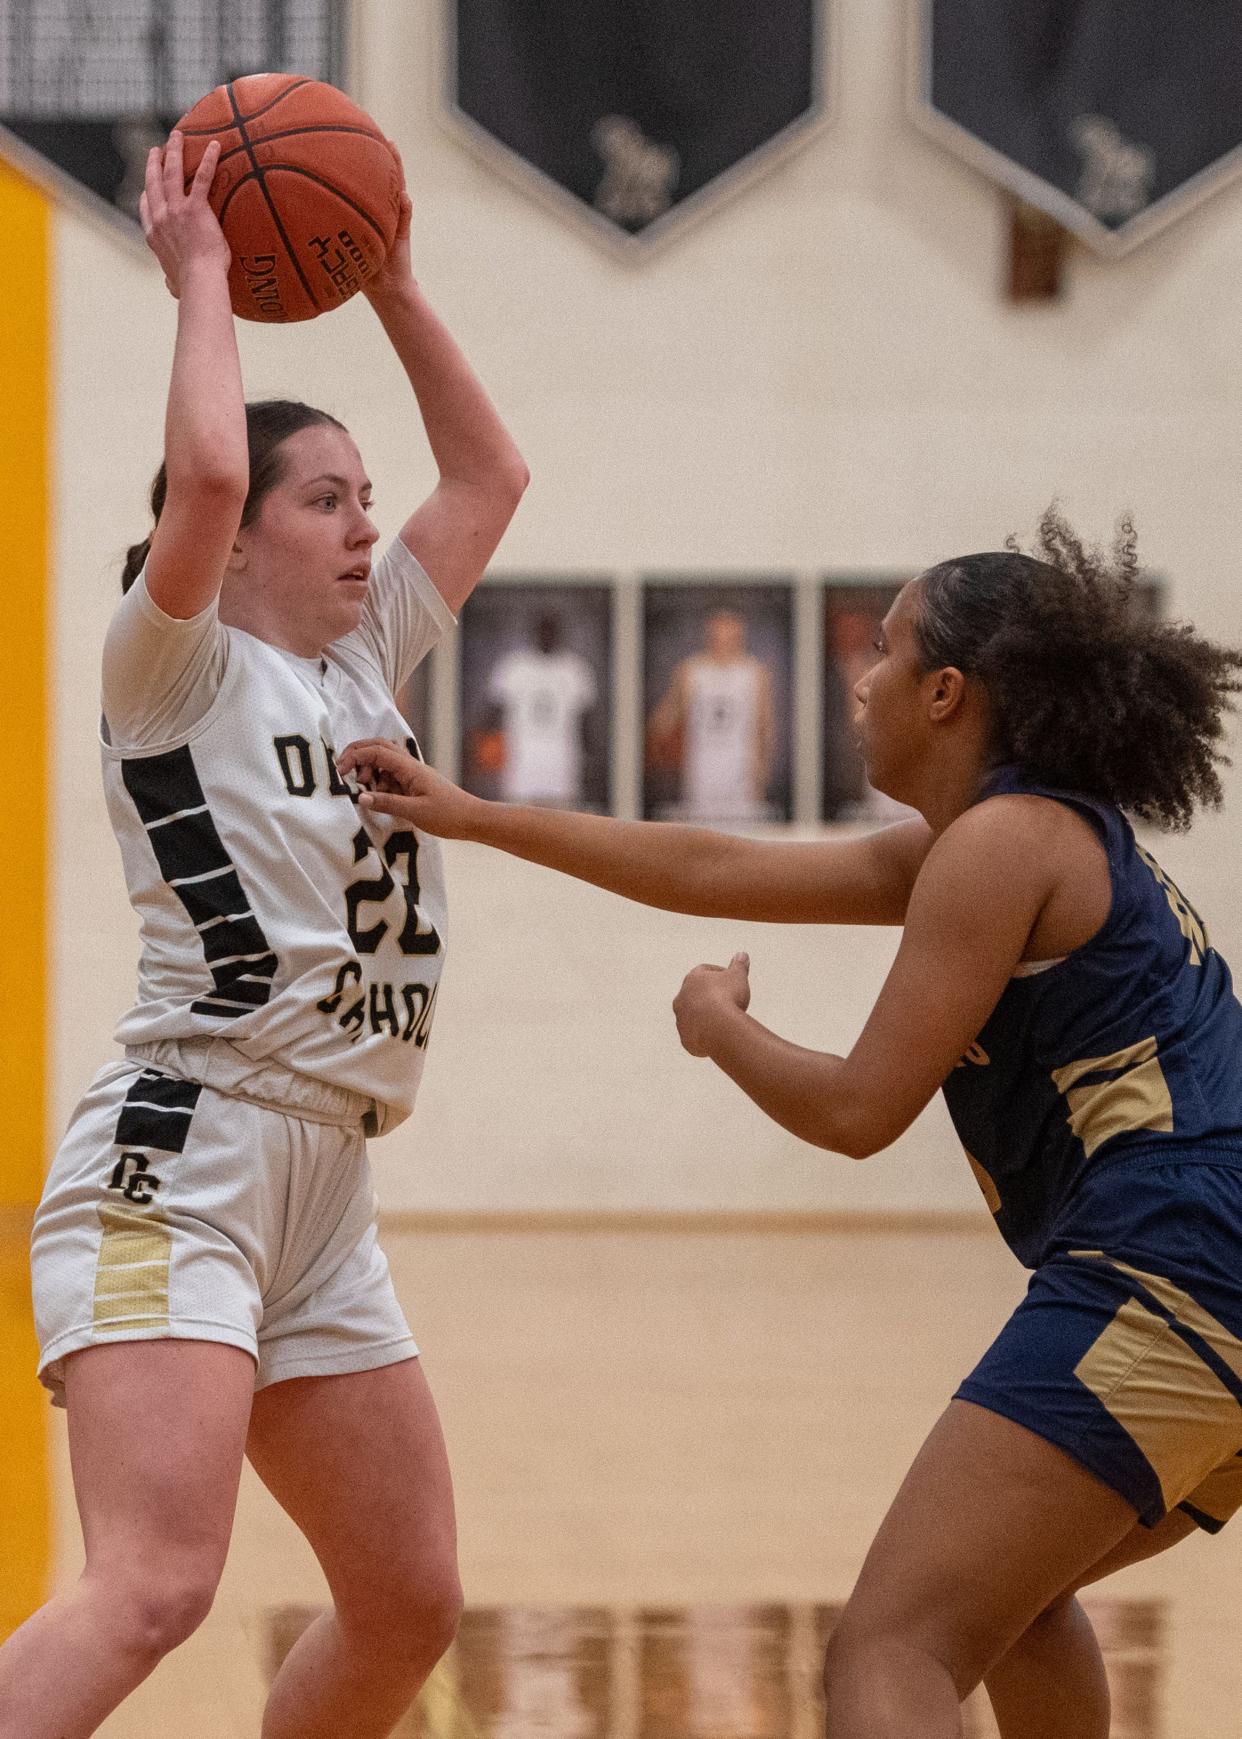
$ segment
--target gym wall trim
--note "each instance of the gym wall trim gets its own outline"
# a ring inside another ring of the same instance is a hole
[[[0,1502],[0,1639],[18,1625],[46,1597],[50,1547],[47,1399],[34,1378],[35,1343],[29,1291],[28,1231],[42,1183],[46,1134],[48,817],[53,767],[48,705],[51,489],[50,458],[52,205],[43,191],[0,157],[0,227],[10,264],[0,305],[0,368],[4,381],[4,413],[0,420],[0,479],[6,572],[0,591],[0,644],[4,649],[5,752],[0,764],[0,860],[3,864],[6,916],[0,928],[0,1307],[0,1405],[5,1419],[4,1494]]]

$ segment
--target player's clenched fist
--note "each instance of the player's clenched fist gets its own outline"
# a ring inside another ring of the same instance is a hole
[[[691,1055],[705,1057],[712,1054],[713,1041],[719,1031],[721,1020],[747,1010],[750,998],[749,956],[738,952],[725,968],[705,964],[694,968],[686,977],[673,1005],[680,1041]]]
[[[362,787],[358,805],[364,809],[406,818],[422,831],[442,837],[469,838],[482,803],[435,772],[422,761],[385,739],[353,741],[339,756],[337,763],[340,774]]]

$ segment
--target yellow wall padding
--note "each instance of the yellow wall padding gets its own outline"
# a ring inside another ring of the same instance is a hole
[[[0,1498],[0,1638],[21,1622],[45,1597],[49,1555],[47,1398],[34,1378],[35,1355],[27,1260],[28,1215],[39,1194],[44,1165],[46,1081],[47,845],[52,776],[47,698],[50,585],[50,203],[42,192],[0,160],[0,228],[9,262],[0,301],[0,525],[5,571],[0,588],[0,622],[6,750],[0,761],[0,872],[4,893],[4,916],[0,928],[0,1414],[4,1419],[3,1493]]]

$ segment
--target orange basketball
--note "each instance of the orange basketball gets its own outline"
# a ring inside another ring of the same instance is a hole
[[[371,118],[333,86],[292,74],[245,75],[211,91],[181,120],[187,188],[210,139],[219,138],[221,150],[209,197],[234,256],[228,279],[233,310],[241,318],[267,322],[291,322],[310,318],[344,304],[381,268],[391,248],[399,219],[402,172],[395,152]]]

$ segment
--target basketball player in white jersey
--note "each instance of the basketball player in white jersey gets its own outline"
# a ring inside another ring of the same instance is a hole
[[[736,611],[718,610],[707,620],[704,649],[682,660],[675,669],[667,691],[651,715],[648,732],[655,743],[682,740],[680,813],[688,819],[741,822],[763,818],[775,747],[775,717],[770,674],[761,660],[746,651],[746,623]]]
[[[583,799],[584,720],[598,702],[598,686],[588,661],[579,653],[563,645],[559,620],[549,611],[538,619],[533,644],[515,648],[502,655],[488,677],[488,696],[494,710],[483,729],[501,729],[504,740],[504,758],[499,782],[504,801],[577,806]]]
[[[226,278],[229,250],[206,198],[219,152],[211,145],[187,195],[178,134],[148,161],[142,226],[180,306],[152,538],[134,549],[103,655],[103,756],[106,793],[143,939],[137,1000],[118,1028],[125,1054],[88,1088],[54,1162],[33,1232],[33,1279],[43,1381],[68,1409],[74,1477],[86,1548],[86,1570],[0,1648],[0,1739],[84,1739],[207,1613],[225,1557],[244,1452],[318,1554],[335,1606],[299,1640],[270,1690],[263,1739],[364,1739],[389,1733],[454,1632],[460,1606],[450,1479],[436,1413],[377,1241],[364,1136],[391,1128],[410,1112],[433,1018],[446,922],[437,844],[412,829],[366,818],[333,767],[334,748],[363,730],[411,741],[392,697],[476,584],[526,485],[525,466],[464,357],[423,298],[410,269],[408,199],[390,260],[365,291],[413,387],[440,480],[378,560],[367,473],[347,431],[327,414],[287,401],[245,406]]]

